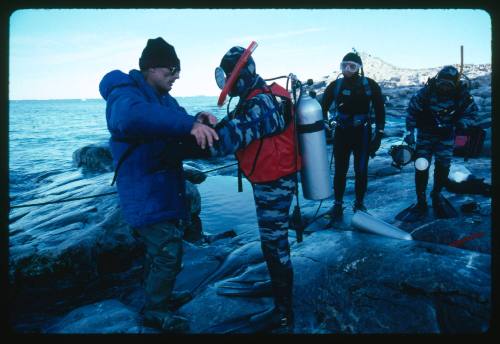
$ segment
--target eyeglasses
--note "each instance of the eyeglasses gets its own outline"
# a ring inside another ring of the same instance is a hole
[[[167,67],[167,68],[171,73],[173,75],[177,73],[180,73],[180,67],[174,66],[170,67]]]
[[[341,61],[340,67],[342,71],[354,72],[358,71],[361,67],[361,65],[355,62],[349,61],[343,61],[342,63]]]

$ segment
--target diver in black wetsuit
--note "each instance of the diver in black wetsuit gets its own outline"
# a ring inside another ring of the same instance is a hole
[[[335,162],[334,183],[335,202],[331,215],[332,222],[341,218],[343,214],[343,197],[345,189],[347,174],[351,152],[354,154],[355,188],[356,199],[353,207],[354,211],[361,210],[366,211],[363,201],[367,186],[367,168],[369,155],[373,156],[380,146],[385,124],[385,113],[384,102],[380,87],[375,81],[364,76],[360,55],[351,52],[344,56],[340,66],[343,76],[328,85],[325,91],[321,102],[324,119],[328,121],[328,112],[330,112],[337,124],[335,131],[333,145]],[[371,127],[372,121],[370,115],[373,106],[375,114],[375,132],[373,136]]]

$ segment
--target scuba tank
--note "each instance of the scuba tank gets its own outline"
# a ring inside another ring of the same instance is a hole
[[[301,181],[304,198],[311,200],[321,200],[331,197],[333,193],[332,178],[330,177],[326,146],[326,138],[325,129],[321,105],[316,99],[311,97],[305,89],[299,82],[295,80],[295,87],[300,89],[299,97],[296,106],[297,132],[300,152],[302,160]]]

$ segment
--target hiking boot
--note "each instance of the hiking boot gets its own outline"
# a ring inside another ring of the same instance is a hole
[[[176,315],[172,312],[168,311],[144,311],[144,325],[161,329],[164,332],[180,333],[184,333],[189,331],[189,324],[187,319],[181,316]]]
[[[168,302],[169,302],[169,307],[168,305],[169,310],[174,310],[180,307],[191,300],[192,300],[192,294],[188,291],[172,291],[171,295]]]

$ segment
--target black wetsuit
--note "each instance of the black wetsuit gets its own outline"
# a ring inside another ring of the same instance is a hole
[[[350,155],[353,151],[354,159],[356,201],[362,203],[367,187],[367,169],[370,143],[372,135],[371,122],[369,116],[372,105],[375,115],[375,131],[383,130],[385,125],[385,113],[384,102],[380,87],[374,80],[356,74],[352,77],[339,79],[329,84],[324,93],[321,104],[324,118],[328,120],[328,110],[332,107],[331,113],[336,117],[337,125],[334,138],[334,151],[335,165],[334,184],[335,202],[342,203],[346,182],[346,177],[349,166]],[[335,96],[336,83],[342,82],[336,101]]]

